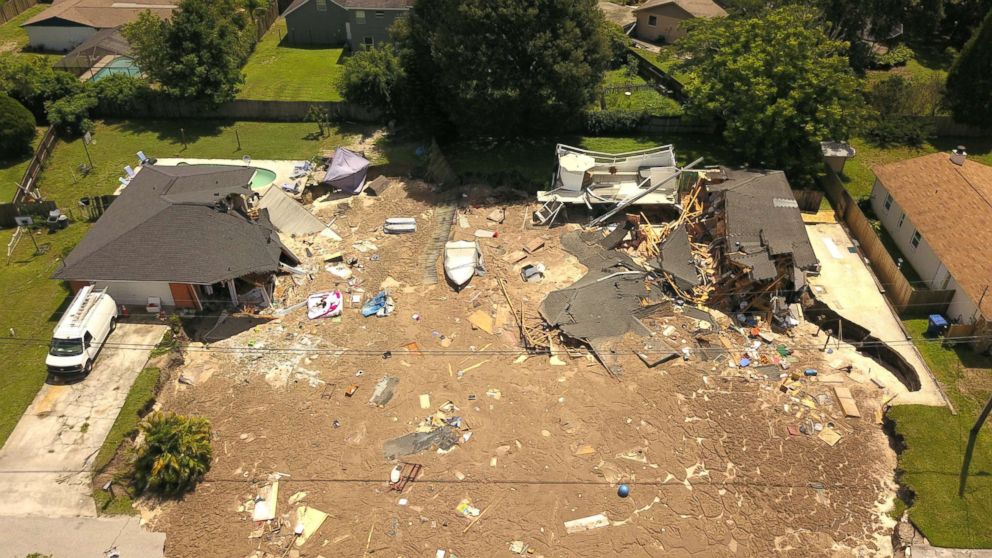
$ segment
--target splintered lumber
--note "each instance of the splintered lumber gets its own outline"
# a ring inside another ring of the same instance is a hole
[[[841,386],[835,386],[834,390],[838,400],[846,417],[859,418],[862,416],[852,395],[848,387]]]

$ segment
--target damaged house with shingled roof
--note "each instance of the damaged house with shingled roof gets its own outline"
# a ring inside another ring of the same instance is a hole
[[[268,305],[272,294],[275,274],[299,263],[299,259],[285,247],[269,217],[268,210],[258,206],[258,194],[249,186],[256,169],[250,167],[190,165],[186,166],[144,166],[66,258],[53,277],[69,282],[73,292],[89,283],[104,288],[121,304],[144,306],[153,298],[162,306],[201,310],[206,302]]]
[[[715,241],[714,252],[720,267],[720,283],[731,308],[742,310],[752,309],[771,311],[769,295],[780,294],[792,303],[806,286],[805,275],[819,273],[819,263],[815,255],[790,185],[784,172],[763,170],[734,170],[722,168],[717,172],[706,172],[707,205],[713,210],[708,223]]]

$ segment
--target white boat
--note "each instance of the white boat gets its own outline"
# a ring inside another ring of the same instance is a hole
[[[481,266],[481,252],[477,243],[472,241],[450,241],[445,244],[444,257],[444,268],[445,274],[453,285],[458,289],[467,284]]]

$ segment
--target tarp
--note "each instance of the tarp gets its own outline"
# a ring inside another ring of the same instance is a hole
[[[301,236],[318,233],[324,230],[326,226],[298,202],[276,187],[270,186],[260,199],[259,206],[268,210],[271,222],[280,233]]]
[[[340,189],[355,194],[361,193],[365,186],[369,161],[358,155],[346,149],[338,147],[322,181]]]

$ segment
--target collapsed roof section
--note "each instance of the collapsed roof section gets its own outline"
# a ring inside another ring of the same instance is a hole
[[[592,344],[597,340],[621,337],[630,331],[645,336],[650,333],[637,319],[651,314],[659,303],[665,302],[658,289],[648,290],[645,284],[647,271],[622,252],[605,247],[616,243],[614,235],[605,237],[598,231],[578,231],[562,236],[562,247],[577,257],[590,271],[571,286],[550,293],[541,304],[539,311],[548,324],[559,327],[567,336]]]
[[[717,209],[718,221],[714,235],[725,239],[724,254],[727,266],[738,275],[744,275],[753,282],[762,283],[773,281],[780,290],[797,290],[805,285],[804,272],[818,272],[819,264],[809,240],[799,209],[786,176],[782,171],[733,170],[721,169],[720,173],[709,177],[707,188],[712,206]]]

